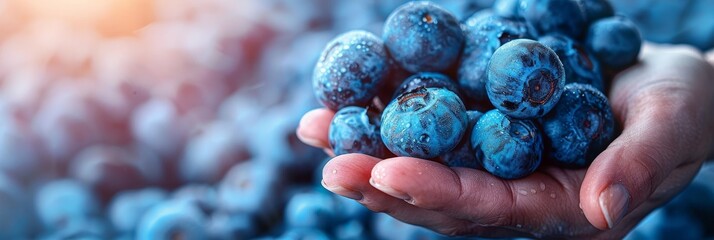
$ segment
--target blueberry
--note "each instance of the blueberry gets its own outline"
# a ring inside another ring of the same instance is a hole
[[[433,3],[425,1],[408,2],[396,9],[387,19],[384,25],[383,37],[386,46],[394,60],[404,69],[414,73],[428,71],[443,71],[455,64],[458,59],[464,39],[458,20],[449,12]]]
[[[0,220],[0,239],[29,239],[28,235],[30,232],[31,208],[27,202],[27,194],[19,183],[3,174],[0,174]]]
[[[372,229],[377,240],[378,239],[403,240],[412,240],[416,239],[423,240],[432,240],[445,239],[447,238],[431,230],[419,226],[406,223],[396,219],[391,216],[384,213],[374,213],[372,224]]]
[[[538,41],[544,45],[550,48],[557,54],[563,65],[566,77],[566,83],[578,83],[589,84],[601,91],[604,92],[604,86],[602,74],[598,60],[587,50],[581,44],[566,36],[557,34],[555,35],[549,35],[539,38]]]
[[[548,150],[554,161],[565,166],[580,167],[586,166],[609,145],[614,136],[614,120],[612,111],[604,94],[589,85],[574,83],[565,86],[563,95],[554,109],[542,119],[543,131],[549,142]]]
[[[637,60],[642,43],[642,39],[639,31],[636,25],[625,17],[617,16],[606,18],[596,21],[591,25],[587,34],[586,45],[589,50],[600,60],[602,64],[610,68],[618,71],[633,65]]]
[[[467,127],[467,116],[465,106],[455,93],[445,89],[435,88],[420,88],[399,96],[388,105],[383,112],[381,134],[382,140],[390,151],[399,156],[408,156],[428,159],[436,157],[450,151],[459,143]]]
[[[603,18],[612,17],[615,13],[613,7],[608,0],[578,0],[580,1],[588,23],[590,24],[598,20]]]
[[[146,184],[147,180],[139,166],[140,162],[136,160],[130,151],[121,147],[105,145],[97,145],[86,148],[79,153],[71,163],[70,170],[70,175],[91,188],[103,202],[112,198],[116,193],[121,191],[140,188]]]
[[[136,232],[136,239],[141,240],[164,239],[205,239],[206,235],[204,224],[204,215],[197,207],[187,202],[179,201],[171,201],[169,200],[156,205],[147,211],[141,219]]]
[[[485,113],[479,120],[472,131],[471,138],[472,147],[485,170],[503,179],[515,179],[524,177],[534,172],[540,164],[542,159],[543,143],[540,130],[536,126],[531,120],[517,119],[508,116],[502,113],[498,110],[492,110]]]
[[[351,106],[340,109],[333,118],[329,128],[329,143],[333,150],[335,155],[340,155],[350,153],[360,153],[369,155],[380,158],[385,158],[388,151],[382,142],[380,135],[380,128],[381,124],[379,116],[370,112],[366,109],[360,107]]]
[[[218,192],[214,185],[197,184],[193,183],[184,185],[177,189],[171,194],[171,198],[176,201],[183,201],[188,202],[196,206],[205,213],[213,212],[218,209],[219,203]]]
[[[181,178],[184,182],[199,183],[215,183],[219,181],[232,166],[240,162],[248,160],[251,156],[250,152],[247,150],[246,141],[234,133],[238,130],[226,122],[222,121],[215,121],[207,126],[198,134],[192,137],[188,142],[185,148],[179,164],[179,171]]]
[[[535,34],[542,35],[553,33],[561,33],[579,40],[587,28],[588,23],[579,0],[531,0],[528,5],[523,14],[531,29]]]
[[[373,34],[365,31],[350,31],[339,36],[330,42],[323,51],[313,73],[313,87],[317,98],[324,106],[334,110],[338,110],[346,106],[367,106],[375,96],[380,86],[384,84],[389,72],[387,51],[382,40]]]
[[[140,190],[121,192],[114,198],[108,208],[109,219],[114,227],[118,232],[133,233],[137,227],[138,222],[143,214],[152,207],[166,200],[167,195],[163,190],[156,188],[148,188]]]
[[[488,97],[493,105],[507,115],[518,118],[534,118],[543,116],[554,107],[560,97],[565,81],[565,76],[563,66],[555,52],[549,48],[533,40],[519,39],[505,44],[494,52],[488,66],[488,77],[486,85]]]
[[[486,90],[487,74],[487,67],[493,53],[504,44],[518,38],[524,38],[528,36],[526,24],[521,21],[507,19],[496,16],[491,11],[481,11],[470,17],[463,25],[464,32],[466,36],[466,40],[458,70],[457,75],[458,82],[463,94],[477,102],[489,102]]]
[[[706,239],[704,233],[706,229],[703,228],[702,223],[689,213],[677,211],[669,211],[669,209],[664,208],[660,208],[655,210],[644,218],[626,237],[625,239],[639,240],[642,239],[654,240],[677,239]]]
[[[337,210],[335,202],[332,196],[326,193],[310,192],[300,193],[295,195],[289,200],[285,209],[285,221],[289,227],[298,228],[308,228],[327,229],[332,227],[336,223],[337,217]]]
[[[330,238],[328,234],[323,231],[319,229],[309,228],[290,228],[277,238],[277,240],[329,240]]]
[[[429,88],[444,88],[453,92],[458,95],[459,93],[458,87],[455,82],[445,75],[440,73],[434,72],[422,72],[413,75],[404,80],[394,93],[393,99],[402,94],[408,92],[412,91],[420,87]]]
[[[209,239],[223,240],[238,239],[248,239],[253,237],[256,235],[258,227],[250,215],[238,213],[237,214],[224,212],[215,212],[208,221],[206,230],[209,237]]]
[[[445,154],[440,157],[441,161],[446,165],[450,167],[462,167],[478,169],[481,168],[479,161],[476,156],[471,147],[470,141],[470,137],[462,137],[460,143],[451,151]],[[473,128],[483,114],[483,113],[476,111],[467,111],[468,119],[468,126],[465,132],[465,136],[466,136],[472,132]]]
[[[80,182],[73,180],[56,180],[47,183],[38,190],[35,196],[35,204],[38,217],[40,221],[48,231],[52,231],[72,227],[76,225],[80,225],[99,216],[100,210],[99,202],[88,187]],[[61,208],[56,204],[62,203]]]
[[[525,10],[527,6],[528,1],[524,0],[496,0],[493,5],[493,10],[495,14],[500,17],[512,19],[523,19],[523,15]]]
[[[232,167],[218,186],[218,208],[225,211],[232,212],[241,212],[249,214],[261,220],[268,219],[278,213],[279,209],[279,194],[282,190],[282,180],[276,167],[262,160],[251,160],[251,161],[240,163]]]

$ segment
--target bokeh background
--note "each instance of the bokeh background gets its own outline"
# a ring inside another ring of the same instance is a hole
[[[295,239],[311,235],[315,239],[433,239],[444,238],[427,230],[401,223],[383,214],[373,214],[356,203],[328,193],[320,186],[321,166],[328,158],[324,152],[301,143],[294,134],[302,114],[319,106],[312,93],[311,72],[324,45],[339,33],[362,28],[380,34],[383,21],[394,8],[407,1],[285,0],[0,0],[0,239],[151,239],[156,236],[177,239],[245,239],[257,237]],[[714,1],[648,1],[612,0],[618,11],[631,17],[650,41],[687,43],[703,50],[714,46]],[[436,0],[461,20],[492,4],[492,0]],[[677,217],[683,225],[672,225],[711,235],[712,227],[703,223],[691,228],[700,218],[680,208],[675,211],[657,210],[663,219]],[[176,223],[186,233],[161,235],[161,226]],[[702,184],[695,194],[714,194],[712,184]],[[659,230],[644,229],[643,236]]]

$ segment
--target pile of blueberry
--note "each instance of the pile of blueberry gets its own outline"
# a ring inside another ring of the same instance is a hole
[[[562,167],[586,167],[614,139],[616,132],[613,114],[604,92],[612,75],[636,63],[642,41],[636,26],[626,18],[614,15],[613,7],[605,0],[500,0],[490,9],[477,12],[463,21],[435,3],[424,1],[406,3],[392,12],[385,22],[381,38],[369,32],[359,30],[343,33],[327,44],[314,70],[313,81],[314,92],[323,105],[337,112],[330,127],[329,140],[335,154],[361,153],[383,158],[395,155],[431,159],[453,167],[481,168],[501,178],[512,179],[524,177],[535,171],[545,158]]]

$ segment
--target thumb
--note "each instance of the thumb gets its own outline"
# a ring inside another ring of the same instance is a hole
[[[581,206],[587,219],[597,228],[604,230],[615,226],[633,210],[649,200],[654,204],[661,204],[683,188],[691,179],[697,170],[702,159],[706,157],[707,152],[701,132],[703,127],[697,96],[695,84],[687,84],[685,80],[677,77],[665,78],[656,81],[646,80],[647,76],[633,76],[620,79],[621,90],[615,90],[612,94],[615,113],[624,125],[622,134],[616,139],[596,158],[588,169],[580,193]],[[634,86],[627,86],[633,80],[640,81]],[[652,71],[641,71],[646,74]]]

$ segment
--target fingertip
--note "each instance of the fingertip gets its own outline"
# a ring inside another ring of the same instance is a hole
[[[369,185],[368,180],[369,182],[370,173],[373,167],[379,160],[379,159],[366,155],[360,154],[343,154],[332,159],[324,166],[323,170],[322,183],[325,188],[337,194],[352,198],[350,195],[354,196],[356,192],[361,194]]]
[[[324,108],[316,109],[307,112],[301,119],[299,125],[296,131],[297,137],[304,143],[315,147],[324,148],[329,148],[328,133],[330,124],[334,115],[334,111]]]

